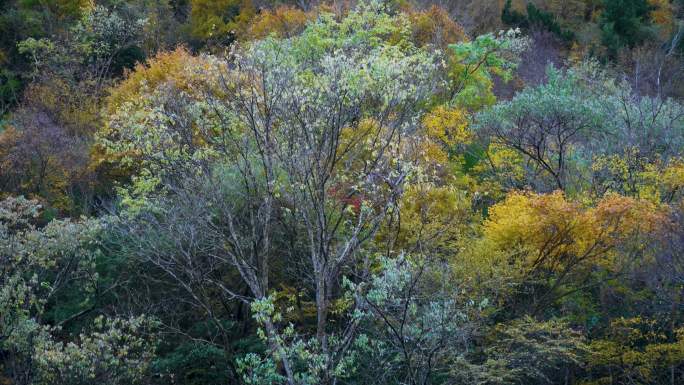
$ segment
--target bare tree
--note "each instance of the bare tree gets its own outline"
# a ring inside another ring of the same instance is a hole
[[[684,67],[683,62],[684,58],[679,47],[684,39],[684,25],[679,25],[677,29],[669,39],[663,43],[648,43],[629,51],[623,52],[618,61],[619,67],[625,72],[625,76],[636,93],[641,96],[652,96],[664,99],[671,97],[683,97]]]

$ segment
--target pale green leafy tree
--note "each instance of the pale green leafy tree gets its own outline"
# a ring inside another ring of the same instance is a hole
[[[20,198],[9,198],[0,202],[0,351],[4,358],[0,373],[14,384],[93,384],[97,383],[122,384],[134,383],[142,379],[154,351],[152,341],[145,332],[152,325],[144,318],[130,319],[96,319],[93,333],[84,333],[70,341],[62,339],[68,336],[60,330],[63,324],[88,313],[78,312],[63,319],[51,320],[52,325],[47,323],[47,313],[55,298],[62,296],[67,290],[74,296],[79,291],[86,294],[95,290],[98,278],[95,267],[97,233],[102,229],[96,219],[77,222],[66,220],[54,220],[39,229],[33,224],[40,212],[40,207],[36,202]]]
[[[342,299],[346,304],[343,317],[348,322],[343,329],[329,333],[329,344],[335,353],[340,354],[334,367],[328,368],[331,359],[317,340],[298,331],[294,325],[284,320],[292,309],[281,309],[273,296],[252,302],[253,316],[260,326],[258,334],[265,341],[276,338],[280,348],[265,356],[249,354],[239,360],[238,365],[246,383],[257,385],[287,383],[287,378],[277,371],[276,362],[285,358],[292,365],[294,384],[319,384],[329,376],[326,372],[331,370],[335,383],[357,383],[425,385],[439,383],[473,346],[472,336],[477,324],[476,315],[487,305],[487,301],[475,302],[465,298],[457,288],[450,284],[450,276],[444,263],[401,256],[394,258],[380,258],[377,272],[360,284],[344,278],[344,293]],[[267,321],[280,327],[269,335],[265,327]],[[355,328],[359,331],[355,335],[348,334]]]
[[[335,289],[339,284],[341,270],[358,261],[360,248],[371,239],[385,218],[391,213],[413,168],[405,150],[418,126],[422,103],[439,85],[437,74],[438,59],[430,53],[415,47],[402,36],[411,36],[404,17],[390,15],[380,3],[361,4],[346,18],[338,21],[329,15],[310,25],[300,36],[285,40],[271,38],[255,43],[245,50],[234,52],[236,70],[225,73],[225,93],[232,97],[209,101],[224,122],[232,122],[225,136],[228,156],[240,177],[240,184],[260,193],[252,207],[262,222],[248,226],[251,233],[255,227],[261,233],[259,249],[245,249],[248,244],[233,242],[235,252],[230,257],[256,298],[263,298],[268,291],[268,270],[273,253],[270,237],[274,227],[273,219],[278,211],[287,208],[285,216],[302,236],[306,251],[305,263],[311,269],[317,316],[316,343],[321,361],[316,378],[318,383],[334,383],[355,334],[354,321],[350,323],[350,331],[339,339],[329,331],[329,315]],[[265,321],[265,329],[275,355],[281,348],[275,330]],[[287,355],[279,355],[289,383],[297,382],[294,367],[287,362]],[[234,239],[246,239],[241,233],[233,233]],[[249,266],[260,266],[256,271]]]
[[[218,218],[213,229],[221,238],[221,252],[213,258],[230,264],[237,270],[256,301],[267,297],[270,291],[269,279],[272,260],[278,255],[273,243],[277,230],[276,217],[286,221],[301,236],[303,247],[302,262],[314,275],[309,281],[313,290],[317,316],[315,343],[319,350],[318,383],[333,383],[356,331],[352,322],[348,336],[338,342],[330,333],[329,316],[342,269],[355,268],[360,248],[374,236],[382,222],[392,213],[406,183],[414,169],[410,151],[426,100],[439,88],[445,86],[438,73],[442,65],[438,54],[414,46],[409,39],[411,32],[406,17],[388,10],[381,2],[362,3],[341,21],[330,15],[323,15],[299,36],[288,39],[269,38],[232,51],[229,63],[215,58],[206,70],[208,78],[219,72],[218,86],[205,89],[206,98],[187,104],[170,102],[184,98],[183,94],[167,94],[161,86],[144,110],[123,110],[115,115],[120,141],[107,146],[129,146],[141,160],[142,173],[136,177],[130,197],[152,198],[159,193],[176,194],[183,176],[211,175],[217,162],[236,180],[231,184],[238,199],[217,202]],[[267,317],[262,324],[274,359],[289,384],[297,383],[296,370],[283,350],[275,323]],[[154,103],[155,98],[169,103]],[[198,132],[214,134],[193,136]]]
[[[517,94],[512,100],[499,103],[478,115],[477,128],[484,138],[492,143],[518,152],[527,162],[527,180],[534,186],[540,189],[565,189],[573,185],[572,177],[577,177],[579,173],[570,173],[577,170],[576,159],[584,144],[591,145],[609,134],[611,128],[603,126],[607,119],[601,101],[588,89],[581,86],[581,74],[573,70],[563,72],[550,67],[547,72],[548,80],[545,84],[536,87],[528,88]]]
[[[451,45],[447,54],[449,65],[448,79],[449,83],[449,95],[451,100],[458,105],[474,110],[494,104],[496,100],[493,90],[495,75],[506,81],[510,80],[519,60],[519,55],[529,48],[530,40],[522,35],[520,30],[507,30],[495,34],[491,33],[479,36],[472,40]]]
[[[515,151],[525,160],[526,182],[539,190],[561,189],[571,193],[587,187],[591,174],[590,167],[594,158],[615,154],[628,156],[629,149],[637,149],[640,154],[648,159],[676,157],[684,138],[684,108],[678,101],[637,95],[626,82],[618,82],[593,62],[586,62],[565,70],[548,67],[546,84],[524,89],[509,101],[503,101],[485,110],[477,116],[476,130],[482,135],[483,141],[491,144],[490,148],[505,148]]]
[[[356,296],[341,298],[342,274],[349,272],[360,282],[369,279],[373,253],[366,251],[381,225],[397,214],[397,206],[407,183],[416,175],[416,152],[422,114],[438,95],[448,95],[450,88],[446,55],[429,47],[415,47],[407,17],[383,2],[362,2],[342,18],[323,13],[299,35],[286,39],[271,37],[233,48],[225,58],[206,56],[199,71],[210,81],[199,89],[183,90],[168,82],[147,89],[142,99],[125,103],[110,117],[111,136],[101,143],[113,153],[131,155],[120,160],[137,166],[132,185],[123,188],[124,214],[142,221],[137,228],[188,229],[178,240],[196,234],[209,243],[198,244],[195,236],[174,252],[161,245],[139,252],[146,261],[160,268],[193,293],[199,271],[217,271],[230,265],[249,289],[248,295],[236,293],[226,281],[203,281],[229,298],[241,299],[253,305],[268,349],[263,356],[249,355],[239,362],[247,382],[336,384],[349,376],[362,334],[356,311],[364,306]],[[290,254],[299,280],[310,290],[316,318],[315,334],[284,325],[271,297],[274,265]],[[461,89],[490,84],[492,68],[499,68],[502,74],[513,67],[511,55],[523,42],[516,33],[489,38],[462,52],[466,72]],[[415,323],[425,325],[447,313],[455,312],[459,306],[444,299],[443,303],[424,304],[427,319],[413,312]],[[209,220],[178,222],[174,203],[186,205]],[[277,241],[284,230],[297,240],[292,251]],[[431,376],[414,367],[407,372],[419,383]],[[430,340],[442,349],[441,334],[434,332]],[[343,332],[337,333],[333,324],[342,325]],[[485,81],[470,80],[475,74]],[[200,197],[206,202],[189,202]],[[155,243],[142,239],[141,244]]]
[[[473,346],[474,335],[478,324],[478,315],[487,305],[487,300],[475,301],[466,297],[456,284],[447,264],[439,259],[419,258],[403,255],[392,259],[382,258],[380,269],[368,282],[356,287],[360,303],[359,310],[367,322],[366,329],[370,347],[359,369],[367,383],[424,385],[441,383],[442,380]]]
[[[111,74],[114,61],[119,54],[142,41],[141,35],[148,20],[135,14],[132,8],[123,7],[118,10],[111,10],[99,5],[84,10],[82,18],[62,36],[41,39],[29,38],[18,43],[19,52],[29,57],[33,65],[32,72],[32,80],[49,80],[56,76],[66,79],[82,79],[89,82],[88,86],[92,87],[91,94],[99,97]]]

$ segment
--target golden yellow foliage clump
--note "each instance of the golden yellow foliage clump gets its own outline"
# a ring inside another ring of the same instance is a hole
[[[563,192],[558,191],[550,194],[540,194],[528,192],[511,192],[505,200],[489,208],[489,217],[483,224],[481,238],[466,251],[459,262],[466,275],[480,281],[537,282],[546,286],[548,296],[559,289],[568,279],[582,277],[597,267],[612,271],[619,268],[621,262],[617,256],[627,248],[636,252],[643,251],[648,238],[666,221],[666,210],[649,201],[610,193],[594,204],[589,206],[568,199]]]
[[[659,32],[662,38],[668,39],[673,32],[676,22],[674,6],[670,0],[647,0],[652,9],[649,16],[652,23],[658,26],[660,30]]]
[[[671,368],[676,367],[684,361],[684,327],[673,330],[667,330],[662,327],[662,320],[637,316],[632,318],[618,318],[613,320],[607,330],[607,338],[594,340],[591,344],[591,356],[589,362],[589,368],[604,375],[586,385],[596,385],[609,383],[617,378],[621,380],[623,378],[640,383],[656,383],[654,380],[664,373],[670,373]]]
[[[432,164],[445,165],[449,160],[449,153],[456,146],[470,143],[472,140],[472,133],[468,128],[468,120],[465,111],[457,108],[450,108],[443,106],[439,106],[428,113],[423,119],[423,125],[425,137],[422,148],[424,159],[428,164]]]
[[[545,266],[554,270],[569,261],[579,263],[583,261],[606,256],[609,251],[628,238],[635,236],[635,232],[652,232],[662,218],[655,205],[650,202],[611,193],[602,199],[593,207],[586,208],[578,203],[568,200],[563,193],[558,191],[550,194],[537,194],[521,192],[511,193],[505,201],[492,207],[489,212],[490,216],[484,225],[484,236],[496,250],[505,250],[513,247],[525,251],[521,257],[526,268],[536,269]]]
[[[261,39],[271,35],[280,38],[288,38],[297,35],[305,28],[306,24],[316,16],[316,11],[308,12],[289,6],[280,6],[272,10],[263,10],[253,19],[249,26],[245,35],[243,38],[252,40]]]
[[[255,7],[250,0],[191,0],[190,27],[192,35],[200,39],[216,39],[220,40],[243,34],[249,23],[256,13]]]
[[[201,100],[207,91],[215,91],[219,82],[218,78],[217,63],[213,62],[209,56],[194,56],[186,49],[181,46],[172,51],[162,52],[145,62],[137,64],[135,68],[127,73],[124,80],[110,90],[105,102],[104,113],[107,118],[97,134],[99,139],[91,151],[91,168],[109,174],[110,180],[118,180],[130,176],[133,171],[128,168],[114,165],[119,164],[121,159],[132,154],[117,153],[105,148],[102,142],[111,139],[117,141],[117,131],[110,121],[115,118],[122,108],[131,111],[147,108],[146,104],[160,87],[165,86],[177,93],[193,100]]]
[[[666,161],[660,159],[650,160],[640,155],[637,149],[626,149],[625,155],[614,155],[595,158],[592,168],[595,177],[604,190],[621,192],[626,195],[634,196],[657,203],[661,202],[671,204],[682,199],[684,191],[684,158],[673,158]]]
[[[684,160],[678,159],[669,164],[663,171],[660,176],[660,180],[662,184],[665,188],[667,192],[672,196],[678,192],[682,192],[684,189]]]
[[[485,154],[486,161],[478,163],[474,168],[475,172],[483,176],[486,185],[490,186],[489,190],[497,196],[508,188],[522,184],[525,179],[524,159],[522,155],[513,149],[509,148],[497,143],[490,143]]]
[[[106,110],[110,115],[125,102],[137,100],[145,93],[164,83],[171,82],[175,88],[191,94],[199,91],[198,86],[208,84],[217,79],[206,79],[206,71],[212,64],[201,56],[193,56],[185,47],[179,47],[172,51],[161,52],[144,63],[138,63],[132,71],[127,72],[124,80],[110,90],[106,103]]]
[[[463,110],[455,108],[448,108],[443,106],[439,106],[424,117],[423,123],[429,137],[437,141],[441,144],[447,147],[453,146],[460,143],[468,143],[472,138],[472,134],[468,129],[468,123],[466,115]]]
[[[655,202],[659,202],[676,203],[677,199],[681,199],[684,192],[684,160],[680,159],[673,159],[667,164],[663,166],[656,164],[648,165],[645,170],[639,173],[640,181],[638,187],[640,196],[646,199],[649,199]]]
[[[419,46],[430,44],[443,48],[460,41],[467,40],[466,34],[462,26],[453,20],[445,9],[436,5],[432,5],[429,9],[419,11],[412,9],[405,10],[409,18],[413,36],[414,43]]]
[[[382,238],[392,239],[394,248],[405,251],[411,254],[445,258],[449,258],[461,248],[461,243],[466,238],[473,215],[470,200],[462,190],[449,186],[437,186],[427,183],[409,185],[400,203],[400,220],[396,233],[391,234],[381,233]]]

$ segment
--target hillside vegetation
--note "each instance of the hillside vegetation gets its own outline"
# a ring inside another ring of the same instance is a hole
[[[0,3],[0,385],[508,385],[684,385],[684,0],[467,0],[424,1],[366,0],[337,2],[238,0],[10,0]]]

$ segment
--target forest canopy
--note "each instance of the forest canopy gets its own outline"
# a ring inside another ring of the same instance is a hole
[[[361,385],[672,385],[684,383],[684,2],[680,0],[451,0],[446,2],[378,0],[342,2],[227,0],[11,0],[0,7],[0,384]]]

